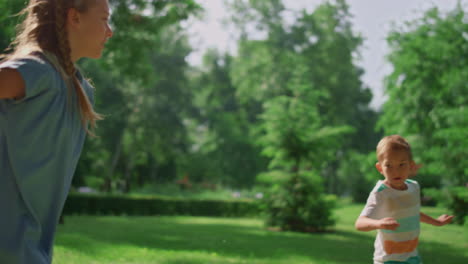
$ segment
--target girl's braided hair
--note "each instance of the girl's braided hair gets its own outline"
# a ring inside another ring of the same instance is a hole
[[[49,61],[58,69],[64,78],[70,89],[75,89],[78,100],[82,123],[88,134],[94,135],[87,127],[87,123],[90,123],[91,129],[95,128],[97,120],[101,120],[102,116],[95,112],[76,74],[77,70],[71,58],[71,50],[68,38],[66,24],[67,12],[71,7],[82,13],[86,12],[97,0],[30,0],[28,6],[19,13],[27,16],[18,28],[18,33],[15,39],[9,47],[14,51],[10,54],[3,57],[6,59],[12,59],[27,56],[39,51],[44,54]]]

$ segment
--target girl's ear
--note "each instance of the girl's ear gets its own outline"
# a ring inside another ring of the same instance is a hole
[[[80,22],[80,13],[74,8],[69,8],[67,12],[67,22],[70,26],[75,28],[79,26]]]
[[[382,167],[380,163],[378,161],[375,165],[376,169],[380,172],[379,173],[383,174],[382,169]]]

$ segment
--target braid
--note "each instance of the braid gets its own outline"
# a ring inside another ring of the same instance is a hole
[[[70,8],[74,8],[81,12],[85,12],[92,1],[82,0],[30,0],[28,5],[20,14],[27,14],[25,19],[18,29],[19,31],[15,39],[9,47],[14,51],[10,54],[0,56],[0,61],[17,58],[30,55],[37,51],[42,52],[60,72],[69,87],[69,91],[76,91],[81,118],[84,127],[88,134],[93,135],[86,125],[89,121],[91,129],[96,128],[96,121],[103,119],[102,116],[95,112],[76,75],[77,70],[71,58],[71,49],[68,37],[66,24],[67,13]]]
[[[58,47],[59,59],[67,75],[73,76],[75,72],[75,67],[72,62],[70,56],[71,51],[67,35],[66,25],[65,21],[66,17],[66,13],[65,9],[61,0],[56,0],[55,17],[55,29],[57,36]]]
[[[71,78],[72,84],[76,92],[80,109],[81,119],[86,131],[91,135],[95,135],[87,128],[86,124],[88,120],[92,129],[96,127],[96,121],[103,119],[101,115],[95,112],[76,75],[77,70],[71,58],[71,50],[67,34],[66,25],[66,14],[67,8],[64,7],[64,0],[55,0],[55,29],[57,36],[58,47],[57,53],[59,61],[65,72],[67,78]]]

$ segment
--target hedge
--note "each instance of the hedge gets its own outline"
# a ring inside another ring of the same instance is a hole
[[[258,202],[247,200],[226,201],[222,200],[206,200],[184,199],[150,196],[142,197],[118,195],[92,194],[70,193],[64,206],[63,215],[85,214],[86,215],[179,215],[236,217],[253,216],[258,215],[260,211],[260,206]]]

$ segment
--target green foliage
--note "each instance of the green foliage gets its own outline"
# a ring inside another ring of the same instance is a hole
[[[434,206],[439,205],[444,203],[444,199],[446,199],[446,197],[444,197],[444,191],[441,190],[437,188],[425,188],[420,192],[422,193],[421,200],[421,204],[423,205],[430,206]]]
[[[246,109],[257,144],[262,147],[262,154],[269,158],[269,168],[271,172],[260,173],[258,181],[265,185],[275,185],[285,180],[290,181],[298,177],[303,180],[301,175],[313,171],[323,177],[324,181],[311,188],[320,190],[319,197],[323,191],[319,185],[325,184],[328,192],[336,192],[337,179],[336,174],[342,156],[353,148],[359,151],[369,151],[369,139],[375,138],[373,130],[376,114],[367,107],[372,95],[359,79],[363,71],[355,65],[357,50],[362,38],[353,33],[349,19],[348,7],[344,1],[337,1],[333,4],[327,2],[321,5],[314,11],[309,13],[304,10],[296,14],[297,20],[289,24],[285,22],[282,13],[285,9],[281,1],[255,1],[231,2],[233,16],[232,20],[241,30],[238,55],[233,61],[231,73],[232,79],[240,105]],[[300,230],[311,229],[322,230],[333,221],[328,218],[329,206],[324,199],[319,199],[311,206],[323,208],[323,214],[314,216],[313,210],[307,213],[296,211],[292,212],[286,207],[269,206],[270,222],[280,221],[284,228]],[[289,227],[282,214],[292,217],[296,214],[308,224],[296,224],[303,227]],[[250,38],[248,27],[252,25],[264,34],[264,39]],[[285,200],[296,195],[291,189],[285,188],[282,192],[282,198],[275,201]],[[303,203],[309,204],[305,196],[297,196],[297,203],[304,199]],[[315,223],[310,219],[314,217],[321,220]],[[287,176],[277,177],[281,171]]]
[[[192,95],[188,85],[186,73],[188,66],[184,58],[191,52],[185,32],[179,23],[199,11],[200,7],[192,1],[116,1],[110,1],[113,10],[112,21],[114,35],[110,40],[102,59],[96,61],[84,60],[80,62],[83,69],[96,85],[96,110],[106,116],[105,121],[101,122],[96,132],[99,138],[87,140],[74,182],[75,187],[89,182],[84,178],[99,175],[104,178],[99,189],[110,192],[115,190],[127,192],[135,186],[141,186],[147,182],[162,181],[173,181],[182,173],[179,169],[189,146],[187,128],[183,121],[193,109],[191,102]]]
[[[285,21],[282,15],[285,9],[281,1],[231,1],[232,21],[241,31],[238,55],[233,61],[231,73],[233,83],[237,90],[236,94],[242,107],[250,114],[253,134],[256,138],[257,143],[263,147],[263,154],[270,158],[270,169],[277,167],[312,167],[321,173],[327,187],[326,191],[338,193],[336,173],[346,152],[351,151],[366,152],[374,148],[379,135],[373,130],[378,114],[368,108],[372,93],[359,81],[363,71],[355,64],[359,57],[358,48],[362,41],[360,37],[352,31],[347,4],[343,1],[329,2],[324,3],[311,13],[303,10],[295,14],[297,20],[291,23]],[[253,25],[265,37],[261,39],[252,35],[248,28]]]
[[[207,200],[181,199],[155,196],[117,195],[85,194],[71,193],[68,197],[63,212],[64,215],[82,214],[93,215],[182,215],[205,216],[231,216],[229,217],[252,216],[257,215],[259,211],[259,206],[255,201],[245,200],[227,201],[221,200]]]
[[[201,7],[193,0],[177,0],[173,1],[161,0],[109,0],[112,10],[111,24],[113,25],[114,34],[109,43],[105,53],[103,64],[117,76],[121,76],[132,79],[134,81],[145,83],[152,80],[154,76],[151,62],[153,57],[154,51],[162,48],[161,35],[169,27],[187,19],[191,15],[200,11]],[[164,45],[164,48],[171,48],[171,45]]]
[[[438,187],[442,185],[464,185],[468,181],[466,177],[467,160],[462,157],[467,155],[468,143],[466,135],[467,120],[468,86],[466,82],[468,75],[468,61],[462,58],[468,57],[468,49],[466,13],[459,4],[453,11],[442,15],[437,8],[433,8],[424,13],[422,18],[408,22],[405,27],[393,31],[388,38],[392,51],[388,58],[393,66],[393,71],[386,79],[386,90],[390,99],[385,103],[379,125],[387,134],[397,133],[407,137],[412,144],[417,161],[426,165],[419,171],[422,175],[421,182],[423,186]]]
[[[252,199],[252,200],[261,199],[263,194],[261,189],[257,188],[247,189],[234,189],[206,182],[200,183],[190,183],[190,187],[186,188],[182,187],[178,184],[174,183],[162,184],[147,184],[142,187],[133,189],[129,194],[138,196],[147,195],[163,196],[170,198],[176,198],[194,200],[226,200],[230,201],[239,199],[242,201]]]
[[[13,0],[0,0],[0,25],[2,25],[0,28],[0,54],[4,52],[8,48],[10,44],[13,40],[15,35],[15,26],[21,21],[23,17],[17,15],[21,10],[24,6],[23,1]]]
[[[450,197],[448,206],[454,214],[455,215],[454,222],[459,223],[457,224],[463,225],[467,219],[468,213],[468,187],[465,187],[462,186],[458,187],[453,187],[449,189],[449,197]]]
[[[362,203],[366,202],[369,194],[376,182],[382,178],[381,174],[379,174],[375,168],[376,158],[375,151],[368,154],[363,154],[356,152],[349,152],[341,158],[340,166],[337,172],[337,176],[339,183],[338,192],[349,195],[354,202]]]
[[[468,102],[468,85],[466,81],[468,77],[468,61],[462,58],[468,57],[468,47],[466,13],[460,4],[455,9],[446,14],[441,14],[437,8],[430,9],[419,19],[407,22],[405,27],[393,31],[388,38],[392,51],[388,57],[393,66],[393,71],[386,79],[386,90],[390,99],[385,103],[379,125],[388,134],[398,133],[407,137],[412,145],[417,162],[425,165],[420,171],[421,177],[417,177],[423,187],[444,188],[442,192],[431,190],[424,191],[423,203],[430,197],[443,203],[451,209],[458,223],[463,223],[467,207],[466,198],[467,170],[468,164],[466,159],[468,146],[468,140],[466,136],[466,129],[468,125],[468,112],[466,106]]]
[[[305,83],[303,78],[307,73],[306,67],[302,67],[299,62],[297,68],[291,72],[291,78],[286,88],[285,95],[279,95],[271,99],[264,104],[264,111],[261,116],[263,133],[260,137],[259,143],[263,146],[263,154],[271,158],[269,169],[281,168],[285,171],[294,171],[287,174],[289,179],[284,186],[273,191],[268,199],[266,210],[268,215],[267,224],[280,226],[282,230],[288,230],[304,232],[319,232],[334,224],[330,214],[334,204],[325,198],[318,175],[307,172],[304,168],[310,167],[317,171],[322,160],[333,158],[333,152],[339,146],[341,137],[350,131],[350,127],[323,127],[316,104],[320,98],[320,93],[313,89],[309,83]]]
[[[237,187],[244,187],[252,186],[256,175],[266,167],[266,161],[260,154],[260,148],[254,144],[254,138],[249,136],[251,133],[248,120],[250,116],[241,106],[229,73],[232,67],[232,57],[228,55],[222,55],[213,49],[205,54],[203,67],[192,74],[191,84],[194,96],[194,104],[197,110],[192,116],[189,136],[193,145],[192,151],[189,155],[186,170],[192,180],[198,181],[207,180],[215,183]]]
[[[442,205],[450,209],[455,217],[454,222],[458,224],[463,225],[467,219],[468,215],[468,187],[464,186],[458,186],[454,187],[450,187],[442,189],[438,189],[432,188],[423,190],[423,199],[426,199],[432,206],[433,204]]]
[[[267,225],[272,226],[278,226],[283,230],[287,231],[310,232],[321,232],[325,230],[336,223],[332,216],[332,211],[335,206],[335,200],[332,196],[323,194],[320,177],[310,172],[302,172],[296,174],[290,175],[289,180],[281,186],[275,186],[267,196],[266,205]]]
[[[270,187],[276,185],[281,185],[287,182],[288,178],[288,174],[281,170],[276,169],[278,170],[269,170],[265,172],[263,172],[257,175],[256,180],[258,184],[262,186],[266,186]]]
[[[299,59],[296,59],[297,63],[297,67],[292,70],[292,75],[291,79],[286,87],[286,95],[279,95],[264,103],[264,113],[261,115],[262,125],[264,132],[259,141],[264,148],[263,153],[272,158],[269,167],[282,166],[299,168],[302,161],[317,167],[320,161],[333,158],[333,150],[340,145],[340,138],[346,133],[352,130],[348,127],[329,127],[323,126],[322,121],[319,115],[317,105],[321,97],[321,93],[316,90],[308,82],[304,82],[304,77],[308,72]]]

